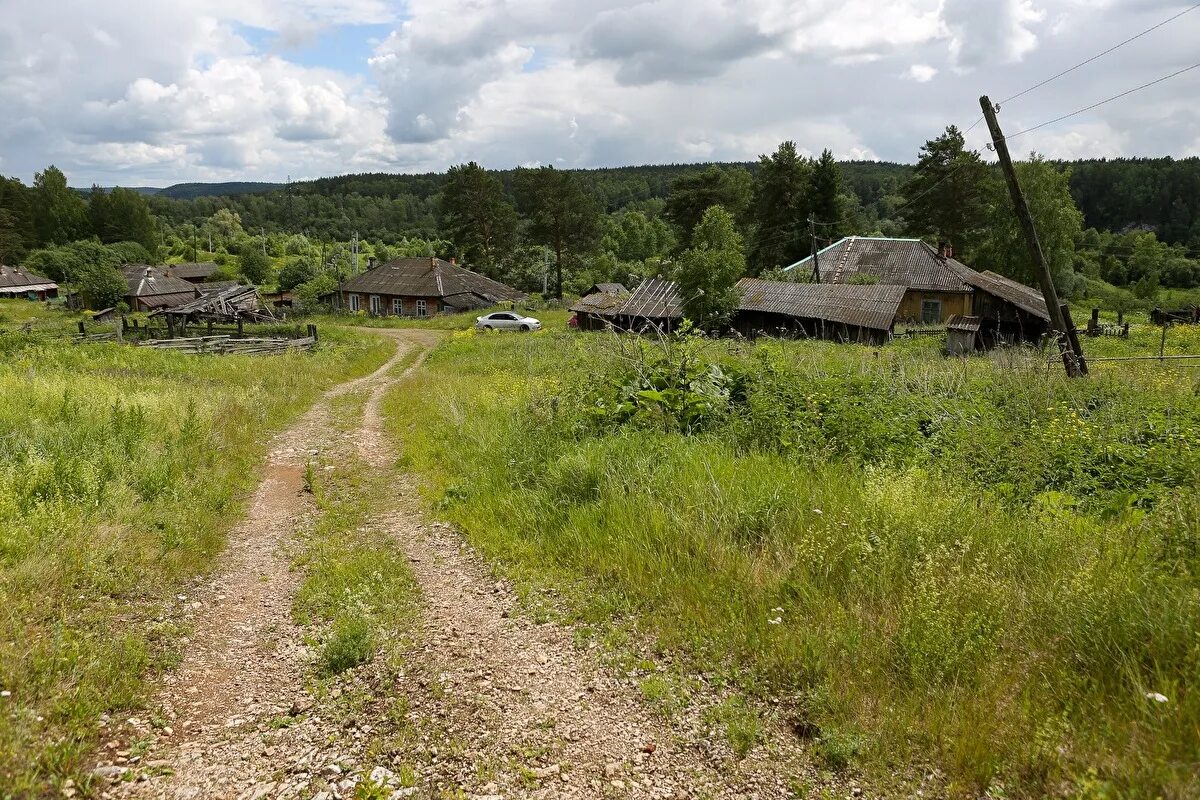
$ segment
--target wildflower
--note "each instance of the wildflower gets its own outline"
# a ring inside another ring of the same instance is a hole
[[[783,622],[781,617],[777,617],[767,620],[768,624],[775,625],[779,625]]]
[[[784,610],[782,607],[776,607],[772,609],[772,611],[779,614],[782,614]]]
[[[0,697],[7,698],[11,696],[11,691],[7,690],[3,690],[1,691],[0,692]]]
[[[816,508],[812,509],[813,513],[817,514],[818,515],[822,515],[823,511],[819,508]]]
[[[1156,692],[1146,692],[1145,697],[1161,704],[1169,702],[1169,699],[1163,694]]]

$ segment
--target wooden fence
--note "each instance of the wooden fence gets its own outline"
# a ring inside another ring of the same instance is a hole
[[[277,354],[296,351],[312,350],[317,345],[317,338],[312,336],[296,339],[258,338],[233,338],[227,334],[201,337],[151,340],[140,342],[137,346],[195,354]]]

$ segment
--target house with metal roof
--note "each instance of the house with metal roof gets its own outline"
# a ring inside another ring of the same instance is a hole
[[[740,296],[738,308],[733,320],[733,328],[746,337],[765,335],[813,338],[878,345],[890,340],[896,317],[906,294],[906,287],[890,285],[811,284],[743,278],[737,285]]]
[[[460,266],[453,262],[431,257],[401,258],[375,266],[343,283],[339,291],[341,307],[351,311],[364,311],[374,315],[388,315],[421,317],[489,307],[501,302],[514,302],[527,298],[525,293]]]
[[[676,283],[662,278],[650,278],[644,280],[626,297],[606,308],[593,312],[607,323],[620,330],[638,332],[669,332],[675,329],[683,317],[682,303]]]
[[[978,320],[977,347],[989,348],[1000,344],[1026,342],[1035,343],[1050,329],[1050,317],[1042,292],[991,271],[979,272],[963,267],[960,273],[963,279],[973,290],[970,319]]]
[[[897,321],[929,323],[943,323],[954,314],[970,314],[972,287],[964,281],[960,270],[971,270],[954,259],[952,250],[939,251],[920,239],[907,239],[852,236],[846,237],[808,257],[786,267],[784,271],[813,275],[819,284],[873,284],[905,287],[906,292],[897,314]]]
[[[0,264],[0,298],[24,298],[36,300],[44,300],[58,296],[58,285],[48,278],[28,271],[18,267],[13,267]]]
[[[165,269],[142,264],[125,264],[120,269],[128,286],[125,298],[126,303],[132,311],[152,311],[157,309],[174,307],[194,300],[202,294],[196,286],[180,278],[169,275]]]

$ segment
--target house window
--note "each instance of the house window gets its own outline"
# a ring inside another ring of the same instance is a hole
[[[359,311],[360,307],[360,300],[359,296],[355,294],[351,294],[349,297],[349,306],[351,311],[355,312]]]
[[[418,299],[416,302],[416,317],[423,317],[427,316],[427,305],[425,299]]]
[[[375,315],[380,314],[381,308],[381,298],[377,295],[370,295],[369,300],[370,314]]]
[[[942,317],[941,304],[941,300],[931,300],[927,299],[922,301],[921,308],[921,320],[925,323],[936,323],[941,321]]]
[[[392,312],[394,315],[401,316],[403,315],[403,302],[402,298],[393,298],[392,303]]]

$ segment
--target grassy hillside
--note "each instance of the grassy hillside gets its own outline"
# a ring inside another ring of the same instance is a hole
[[[651,638],[666,662],[721,675],[764,698],[775,698],[829,769],[857,769],[904,795],[932,767],[947,793],[959,796],[1191,797],[1200,791],[1200,697],[1193,686],[1200,664],[1194,631],[1200,629],[1200,385],[1194,371],[1106,366],[1088,381],[1067,382],[1055,364],[1027,352],[959,360],[943,359],[933,339],[904,341],[879,349],[818,343],[674,343],[666,350],[600,335],[550,331],[529,336],[455,334],[388,403],[391,424],[407,443],[404,459],[428,479],[431,503],[526,589],[552,588],[578,618],[604,632],[630,630]],[[635,671],[647,696],[667,708],[689,701],[685,680],[666,680],[651,662]],[[1140,329],[1132,342],[1090,341],[1092,355],[1148,340]],[[1181,346],[1196,353],[1200,331],[1180,332]]]
[[[161,621],[182,580],[208,568],[222,548],[225,531],[238,518],[270,434],[306,407],[324,387],[378,367],[391,348],[379,341],[322,329],[323,346],[314,353],[272,357],[201,357],[112,345],[71,346],[56,333],[71,329],[72,318],[23,301],[0,301],[0,448],[0,689],[5,690],[0,717],[0,796],[26,796],[44,793],[56,776],[74,775],[97,737],[99,715],[137,707],[145,676],[171,660],[182,632]],[[16,323],[31,318],[38,323],[33,336],[11,331]]]

